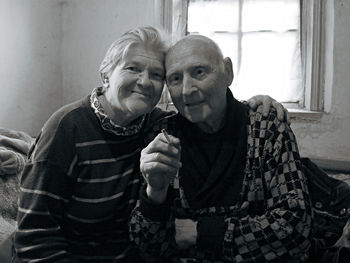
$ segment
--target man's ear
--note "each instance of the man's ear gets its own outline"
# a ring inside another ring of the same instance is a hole
[[[233,68],[232,66],[232,62],[230,58],[229,57],[225,57],[227,58],[224,58],[224,67],[225,73],[226,79],[225,77],[226,85],[227,87],[231,85],[234,78]]]

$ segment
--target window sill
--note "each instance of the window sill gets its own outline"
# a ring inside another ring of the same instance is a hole
[[[320,120],[324,112],[316,111],[312,111],[303,109],[287,108],[289,115],[291,119],[302,120]]]

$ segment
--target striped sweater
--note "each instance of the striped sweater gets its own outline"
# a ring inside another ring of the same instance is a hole
[[[94,103],[89,96],[56,111],[45,124],[36,140],[34,147],[30,150],[25,168],[23,172],[20,185],[21,192],[17,219],[18,223],[18,228],[15,234],[14,243],[17,256],[25,262],[139,262],[134,257],[130,244],[127,227],[129,216],[136,203],[138,197],[141,180],[139,169],[140,150],[145,146],[146,133],[152,137],[153,131],[160,127],[155,124],[166,114],[157,109],[150,114],[146,116],[141,126],[129,134],[120,134],[113,132],[113,127],[108,126],[100,115],[95,113],[92,107]]]

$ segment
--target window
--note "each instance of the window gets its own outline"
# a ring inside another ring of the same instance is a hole
[[[210,1],[202,0],[189,0],[187,30],[189,34],[198,34],[205,35],[216,41],[221,48],[224,55],[231,58],[236,77],[231,88],[236,98],[241,99],[247,99],[257,94],[267,94],[282,102],[293,103],[301,103],[303,98],[300,49],[299,18],[299,0],[286,0],[282,1],[276,0],[214,0]]]
[[[324,1],[312,0],[193,0],[184,1],[180,0],[164,1],[158,0],[162,2],[166,11],[163,25],[176,37],[180,37],[186,34],[201,34],[209,37],[216,41],[223,51],[224,56],[228,56],[232,59],[235,75],[235,79],[230,88],[238,99],[246,99],[257,94],[267,94],[281,102],[286,103],[286,107],[318,111],[323,109],[323,87],[321,78],[323,69],[322,54],[323,50],[322,41],[322,10]]]

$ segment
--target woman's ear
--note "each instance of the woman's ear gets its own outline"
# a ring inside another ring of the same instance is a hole
[[[102,92],[104,93],[109,87],[109,79],[106,73],[101,73],[102,85],[103,83],[102,88]]]
[[[230,58],[229,57],[225,57],[227,58],[224,58],[224,68],[226,79],[225,77],[226,85],[227,87],[231,85],[234,78],[233,68],[232,66],[232,62]]]

